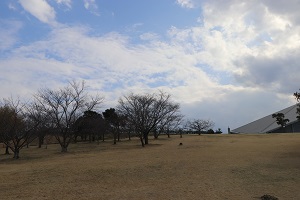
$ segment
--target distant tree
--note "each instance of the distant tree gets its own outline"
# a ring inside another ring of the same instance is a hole
[[[158,93],[148,94],[142,95],[136,94],[132,94],[123,97],[119,99],[119,103],[117,108],[119,113],[127,117],[127,122],[131,125],[136,132],[140,139],[142,146],[148,143],[148,139],[149,133],[159,126],[159,124],[162,124],[165,120],[168,121],[167,119],[172,120],[173,116],[180,115],[179,108],[180,110],[180,105],[171,101],[171,95],[165,93],[161,91]]]
[[[117,140],[120,141],[120,136],[122,128],[126,127],[125,126],[125,117],[123,116],[119,113],[118,114],[114,108],[109,108],[111,109],[106,109],[105,112],[102,113],[110,131],[112,132],[114,140],[114,144],[116,144]]]
[[[283,128],[286,126],[289,121],[289,119],[285,119],[285,115],[282,113],[274,113],[276,114],[272,114],[272,118],[275,118],[278,125],[279,125]]]
[[[37,136],[37,131],[38,127],[41,122],[41,118],[40,113],[35,112],[34,104],[29,104],[27,105],[22,103],[19,99],[15,100],[12,98],[3,100],[2,105],[0,108],[0,139],[6,146],[7,150],[10,149],[14,154],[13,158],[18,159],[20,151],[24,146],[28,146],[28,144],[32,142]]]
[[[157,139],[160,134],[165,133],[169,136],[167,137],[170,138],[170,132],[173,131],[178,128],[181,123],[182,123],[183,115],[182,115],[178,113],[175,115],[170,115],[165,118],[155,127],[153,132],[154,134],[154,138]]]
[[[55,132],[54,136],[59,143],[61,147],[61,152],[67,152],[68,147],[74,134],[75,128],[75,123],[79,117],[83,115],[84,111],[91,111],[97,107],[97,106],[103,102],[103,98],[98,96],[94,97],[89,96],[86,91],[85,81],[79,82],[73,81],[69,82],[68,86],[60,88],[61,89],[53,90],[48,88],[42,89],[35,95],[35,99],[39,107],[40,111],[47,115],[52,127],[54,128]]]
[[[180,128],[179,127],[178,132],[180,136],[180,138],[182,138],[183,132],[183,130],[184,129]]]
[[[134,130],[134,126],[132,124],[128,123],[128,119],[127,116],[123,116],[124,118],[124,125],[123,129],[124,131],[127,135],[129,140],[131,140],[132,135],[135,133]]]
[[[88,110],[89,111],[85,111],[83,115],[80,117],[78,119],[75,123],[76,129],[74,139],[75,143],[77,141],[77,137],[80,135],[81,137],[86,139],[87,135],[90,143],[91,142],[97,140],[98,142],[100,137],[104,137],[105,129],[105,122],[101,114],[98,113],[94,111]]]
[[[200,136],[202,132],[206,131],[211,128],[213,128],[214,124],[214,122],[210,120],[196,119],[192,120],[188,120],[186,126],[191,130],[199,134]]]
[[[300,120],[300,102],[299,104],[300,100],[300,93],[296,92],[293,94],[297,102],[298,102],[296,114],[298,114],[297,119]]]
[[[219,128],[214,132],[217,134],[222,134],[222,132],[221,128]]]
[[[208,129],[207,132],[209,134],[214,134],[216,132],[212,129]]]
[[[47,135],[51,135],[53,130],[55,130],[55,128],[51,122],[52,121],[48,118],[48,114],[44,112],[41,111],[41,109],[37,103],[35,108],[36,112],[40,113],[40,120],[43,122],[38,126],[37,130],[38,144],[38,148],[41,148],[44,143],[45,137],[47,137]]]

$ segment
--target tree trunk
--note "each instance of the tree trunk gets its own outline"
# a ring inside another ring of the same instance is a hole
[[[131,132],[129,130],[128,135],[129,140],[131,140]]]
[[[159,135],[155,130],[154,135],[154,139],[158,139],[158,135]]]
[[[169,139],[170,137],[170,131],[168,127],[167,131],[167,135]]]
[[[44,142],[44,136],[39,136],[39,141],[38,148],[42,148],[41,147]]]
[[[61,147],[61,152],[67,152],[67,146],[63,145]]]
[[[144,141],[142,136],[140,136],[140,140],[143,148],[145,146]]]
[[[10,146],[6,145],[5,155],[9,155],[10,154],[9,151],[9,147]]]
[[[144,136],[145,145],[149,144],[148,143],[148,134],[145,133]]]
[[[78,135],[76,135],[78,134],[74,135],[74,143],[77,143],[77,139]]]
[[[65,142],[61,143],[60,142],[61,148],[61,152],[67,152],[68,144]]]
[[[156,128],[155,128],[153,133],[154,137],[154,139],[158,139],[158,136],[159,134]]]
[[[114,135],[114,146],[116,144],[117,138],[117,133],[112,134]]]
[[[16,159],[19,159],[19,149],[16,148],[14,151],[14,157],[12,158]]]

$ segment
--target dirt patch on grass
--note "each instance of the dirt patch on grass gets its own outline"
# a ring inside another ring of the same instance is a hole
[[[60,148],[56,145],[48,145],[48,149],[40,149],[33,147],[21,151],[20,160],[13,160],[4,155],[0,155],[0,194],[2,199],[231,199],[256,199],[265,194],[269,194],[281,199],[300,199],[300,195],[298,191],[300,184],[300,134],[270,134],[264,135],[184,135],[182,139],[178,136],[150,141],[151,145],[142,148],[138,140],[126,141],[113,145],[109,142],[90,144],[86,143],[70,144],[69,153],[63,154],[59,153]]]

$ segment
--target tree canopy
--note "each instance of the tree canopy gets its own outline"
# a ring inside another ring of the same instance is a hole
[[[296,113],[298,114],[297,119],[300,120],[300,103],[299,105],[300,99],[300,93],[298,92],[296,92],[293,94],[295,98],[298,103],[298,105]]]
[[[289,119],[285,119],[285,115],[282,113],[274,113],[273,115],[272,113],[272,118],[275,118],[278,125],[279,125],[283,128],[285,127],[290,120]]]
[[[148,144],[148,136],[150,132],[154,130],[155,127],[171,122],[181,116],[180,111],[180,107],[178,103],[174,103],[171,99],[171,95],[161,91],[157,93],[140,95],[141,94],[131,94],[123,97],[119,99],[119,103],[117,107],[119,113],[127,117],[127,122],[130,123],[139,137],[142,145]]]
[[[82,116],[85,111],[91,111],[97,107],[97,106],[103,102],[103,98],[98,96],[94,97],[90,97],[86,92],[86,87],[84,81],[78,82],[72,81],[74,82],[69,82],[68,86],[64,87],[54,90],[48,88],[42,89],[35,95],[35,100],[39,106],[40,112],[42,112],[47,116],[49,123],[51,123],[54,128],[56,133],[55,136],[61,147],[61,152],[66,152],[71,140],[74,133],[75,124],[79,117]]]
[[[214,124],[214,122],[210,120],[196,119],[192,120],[188,120],[186,126],[188,128],[191,130],[197,132],[200,136],[203,131],[207,131],[212,128],[213,128]]]

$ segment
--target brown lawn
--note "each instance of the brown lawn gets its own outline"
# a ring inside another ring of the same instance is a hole
[[[138,140],[128,141],[123,141],[113,146],[110,141],[98,144],[81,143],[69,145],[69,153],[61,154],[58,145],[48,145],[48,149],[32,146],[28,149],[22,149],[19,160],[11,159],[12,155],[0,155],[0,199],[130,199],[199,199],[210,200],[214,199],[245,200],[257,199],[264,194],[269,194],[277,197],[281,200],[300,199],[300,134],[265,134],[261,135],[184,135],[182,139],[175,135],[170,138],[162,136],[157,140],[150,140],[151,144],[142,149]],[[0,148],[3,153],[5,149]],[[179,145],[180,141],[184,145]]]

